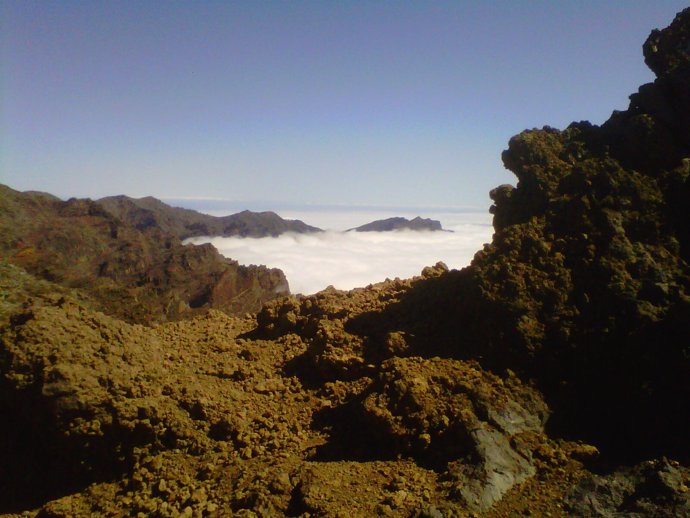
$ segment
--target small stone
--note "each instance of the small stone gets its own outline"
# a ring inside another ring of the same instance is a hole
[[[254,456],[254,452],[252,448],[250,447],[246,447],[241,450],[240,451],[240,457],[244,459],[249,459],[253,457]]]
[[[159,457],[153,457],[148,464],[149,469],[150,469],[155,472],[161,470],[163,466],[163,459]]]
[[[417,513],[416,518],[444,518],[443,513],[439,509],[432,505],[431,505]]]
[[[207,499],[206,490],[202,487],[202,488],[197,489],[192,493],[191,497],[191,501],[195,503],[205,503]]]
[[[286,472],[280,472],[270,483],[270,489],[272,493],[277,494],[285,494],[290,492],[292,488],[291,480],[289,474]]]
[[[393,506],[398,508],[403,506],[404,502],[408,495],[407,491],[403,490],[398,490],[400,491],[395,492],[391,498],[391,501]]]

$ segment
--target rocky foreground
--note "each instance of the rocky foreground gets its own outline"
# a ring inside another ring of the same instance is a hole
[[[517,187],[502,186],[492,191],[495,237],[463,271],[449,271],[441,264],[426,268],[418,278],[391,281],[347,292],[328,290],[309,297],[283,297],[267,302],[257,314],[239,318],[211,310],[197,318],[147,327],[97,311],[81,287],[38,278],[20,264],[2,264],[2,339],[0,349],[0,512],[46,517],[91,516],[339,516],[454,517],[563,516],[690,517],[690,212],[690,8],[663,31],[653,31],[644,47],[645,60],[658,77],[631,97],[631,106],[599,127],[581,121],[562,131],[549,128],[527,131],[511,139],[503,161],[518,178]]]

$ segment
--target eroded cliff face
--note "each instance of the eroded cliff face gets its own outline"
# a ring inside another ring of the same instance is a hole
[[[690,9],[680,13],[668,29],[653,32],[643,50],[658,79],[632,96],[629,110],[614,114],[601,128],[580,121],[561,131],[550,128],[526,131],[512,139],[502,158],[519,183],[492,191],[495,237],[463,271],[449,271],[441,262],[412,279],[390,281],[346,292],[330,289],[309,297],[285,297],[266,303],[256,317],[235,318],[213,311],[197,319],[148,328],[123,322],[85,308],[78,291],[51,294],[45,285],[31,286],[32,298],[8,318],[0,345],[0,411],[12,425],[1,427],[0,513],[28,510],[28,515],[53,516],[338,516],[462,517],[471,516],[646,516],[683,517],[690,515],[688,419],[690,409],[690,281],[687,195],[690,173]],[[10,288],[29,289],[20,278]]]
[[[211,307],[237,314],[259,310],[264,301],[289,293],[287,281],[280,270],[254,266],[241,266],[237,262],[225,259],[211,245],[183,246],[177,237],[156,229],[145,233],[105,211],[100,205],[89,200],[71,199],[66,202],[38,193],[21,193],[0,185],[0,254],[3,259],[38,277],[62,286],[83,291],[96,309],[135,322],[156,322],[187,317]]]

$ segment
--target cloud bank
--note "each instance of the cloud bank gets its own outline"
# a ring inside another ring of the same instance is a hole
[[[405,278],[418,275],[424,267],[443,260],[450,268],[460,268],[469,264],[473,256],[491,237],[492,228],[488,226],[486,217],[479,218],[466,218],[451,227],[455,232],[422,232],[406,231],[384,232],[350,232],[328,231],[316,234],[284,234],[275,238],[200,237],[186,241],[197,244],[210,242],[225,256],[236,260],[243,264],[262,264],[283,270],[289,282],[292,293],[312,294],[331,285],[339,289],[350,289],[396,277]]]

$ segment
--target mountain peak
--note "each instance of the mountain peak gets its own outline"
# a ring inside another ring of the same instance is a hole
[[[366,232],[385,232],[399,230],[430,231],[443,231],[442,225],[439,221],[417,216],[411,220],[401,217],[393,217],[374,221],[349,230],[347,231]]]

